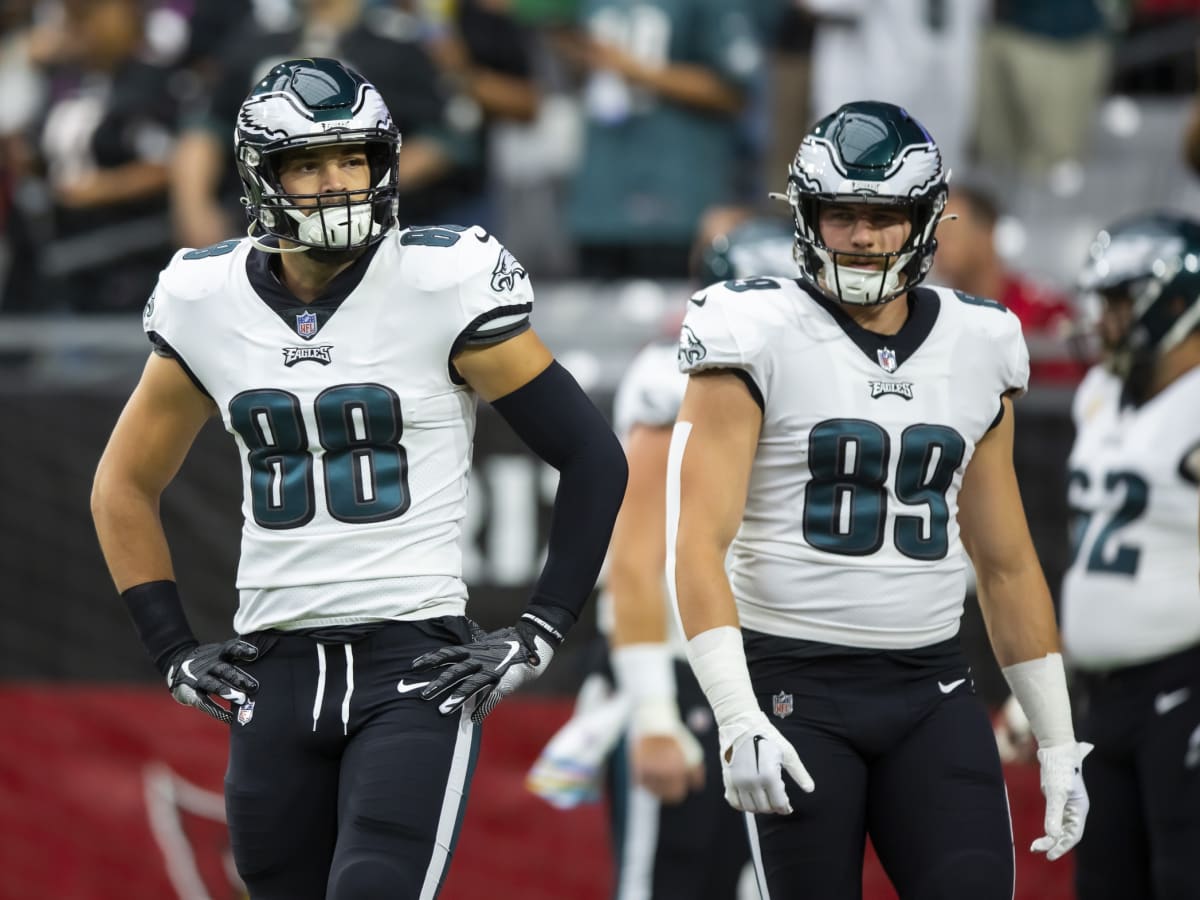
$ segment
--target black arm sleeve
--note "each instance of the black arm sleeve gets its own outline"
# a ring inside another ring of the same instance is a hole
[[[560,639],[577,619],[597,580],[625,489],[628,469],[622,448],[605,419],[571,375],[555,361],[548,368],[525,385],[491,404],[531,450],[561,473],[554,505],[547,558],[525,615]]]

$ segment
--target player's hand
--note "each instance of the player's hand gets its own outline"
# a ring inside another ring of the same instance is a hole
[[[1036,753],[1036,744],[1029,721],[1016,697],[1011,695],[995,716],[993,728],[1001,761],[1005,763],[1019,762],[1033,763]]]
[[[689,791],[701,789],[704,783],[703,751],[693,735],[680,723],[678,732],[670,734],[649,734],[633,737],[631,764],[635,781],[666,804],[680,803]]]
[[[521,619],[514,625],[488,633],[472,622],[473,641],[465,645],[446,647],[418,657],[413,664],[414,670],[442,669],[421,695],[426,701],[448,694],[438,707],[443,716],[457,713],[467,702],[472,704],[471,719],[477,723],[482,722],[501,700],[526,682],[538,677],[546,668],[553,656],[552,638],[531,622]]]
[[[725,798],[732,807],[744,812],[790,814],[792,809],[786,793],[783,772],[787,772],[803,792],[813,792],[815,784],[802,763],[796,750],[768,720],[760,710],[738,716],[720,728]]]
[[[178,651],[168,664],[167,685],[173,696],[179,703],[197,708],[217,720],[226,724],[232,722],[232,714],[208,695],[215,695],[236,703],[243,703],[248,695],[256,692],[259,686],[257,680],[238,667],[236,663],[253,661],[258,655],[257,646],[236,638],[224,642],[199,644]]]
[[[1046,801],[1045,822],[1045,835],[1035,840],[1031,846],[1032,852],[1045,852],[1047,859],[1053,861],[1063,856],[1077,844],[1082,837],[1090,803],[1082,776],[1082,761],[1094,747],[1088,743],[1069,743],[1038,749],[1037,756],[1040,766],[1041,788]]]

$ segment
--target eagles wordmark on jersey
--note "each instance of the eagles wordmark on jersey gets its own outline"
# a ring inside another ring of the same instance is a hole
[[[240,452],[244,484],[242,549],[237,582],[242,599],[234,624],[238,631],[344,624],[376,618],[422,618],[463,612],[466,597],[459,545],[475,416],[475,396],[456,373],[450,358],[466,347],[493,344],[526,329],[534,296],[524,268],[483,229],[449,225],[392,232],[336,278],[326,296],[306,307],[287,295],[268,267],[268,257],[245,239],[178,253],[163,273],[145,312],[144,327],[161,352],[174,356],[215,403]]]
[[[795,280],[762,277],[728,282],[705,289],[705,303],[690,303],[678,355],[683,372],[728,369],[744,373],[763,410],[763,421],[741,526],[732,546],[730,578],[743,627],[775,635],[857,647],[903,649],[930,645],[956,635],[965,591],[965,566],[957,525],[957,493],[977,443],[997,421],[1004,393],[1026,390],[1029,358],[1017,318],[998,304],[941,288],[919,288],[909,293],[910,317],[897,335],[883,336],[862,329],[835,303]]]

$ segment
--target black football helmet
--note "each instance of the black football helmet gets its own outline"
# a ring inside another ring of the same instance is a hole
[[[1121,220],[1101,230],[1092,243],[1078,280],[1085,311],[1094,324],[1099,318],[1103,304],[1128,304],[1117,332],[1104,335],[1105,365],[1124,381],[1132,403],[1144,402],[1159,358],[1200,327],[1200,223],[1174,213],[1152,212]]]
[[[886,302],[919,284],[929,272],[936,247],[935,230],[946,201],[948,176],[939,149],[925,128],[903,108],[884,102],[860,101],[846,104],[816,124],[802,142],[789,169],[786,198],[792,207],[795,227],[795,260],[804,279],[830,298],[846,304],[873,305]],[[881,269],[854,268],[839,261],[839,257],[851,255],[829,249],[818,230],[821,206],[835,203],[872,203],[903,208],[913,227],[904,245],[896,252],[872,254],[854,253],[856,257],[878,256],[883,264]]]
[[[307,248],[329,251],[353,250],[377,242],[397,220],[397,166],[401,137],[378,90],[358,73],[333,58],[290,59],[277,65],[254,87],[239,109],[235,133],[235,152],[252,238],[257,230]],[[286,193],[279,182],[280,155],[301,148],[326,146],[335,143],[362,144],[371,170],[368,190],[299,195]]]

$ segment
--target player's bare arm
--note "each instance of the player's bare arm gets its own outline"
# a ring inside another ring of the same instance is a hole
[[[742,380],[730,371],[691,373],[675,428],[669,465],[668,495],[678,489],[679,509],[668,513],[668,542],[675,532],[675,559],[667,574],[674,582],[682,623],[688,642],[688,659],[718,721],[726,800],[735,808],[746,812],[788,814],[792,812],[782,775],[785,770],[804,791],[812,791],[813,783],[794,748],[767,719],[758,706],[749,677],[734,597],[724,568],[725,556],[742,519],[754,456],[762,424],[762,411]]]
[[[663,589],[666,543],[664,524],[666,519],[665,484],[672,429],[662,426],[634,425],[627,438],[626,451],[629,468],[629,480],[610,544],[608,582],[614,609],[612,664],[619,686],[633,701],[631,728],[631,764],[635,780],[666,803],[681,802],[690,789],[704,786],[703,750],[680,721],[675,701],[674,661],[667,645],[667,610]]]
[[[1077,743],[1051,599],[1028,529],[1012,461],[1014,418],[1011,398],[1004,396],[1002,420],[980,441],[966,472],[960,496],[959,521],[963,543],[976,568],[978,597],[996,656],[1014,694],[1027,715],[1038,746],[1042,791],[1046,798],[1045,835],[1034,841],[1031,850],[1046,853],[1049,860],[1057,859],[1074,847],[1082,835],[1089,804],[1081,776],[1082,762],[1092,745]]]
[[[524,386],[548,368],[553,361],[552,354],[533,330],[528,330],[514,338],[485,348],[465,350],[454,357],[453,362],[459,373],[484,400],[491,402]]]
[[[750,475],[762,421],[762,412],[740,378],[731,372],[716,371],[691,375],[676,426],[676,440],[683,441],[679,475],[680,493],[675,569],[668,577],[675,577],[680,614],[686,636],[690,639],[709,629],[739,625],[734,600],[724,566],[726,554],[741,522]]]
[[[174,579],[170,556],[159,516],[159,497],[178,471],[200,428],[216,411],[214,403],[197,388],[176,360],[152,354],[110,437],[96,473],[90,505],[102,550],[118,592],[145,582]]]
[[[959,522],[963,543],[976,569],[979,600],[998,662],[1004,666],[1058,652],[1059,646],[1051,596],[1031,539],[1013,465],[1014,415],[1012,400],[1005,396],[1002,420],[980,441],[965,474],[959,498]]]

